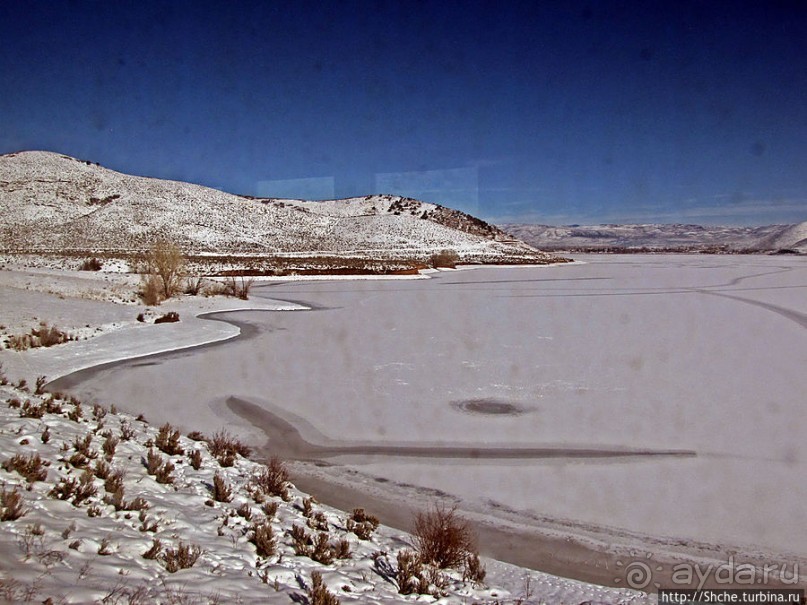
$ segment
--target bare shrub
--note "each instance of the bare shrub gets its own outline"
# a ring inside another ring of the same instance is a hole
[[[243,300],[248,300],[250,291],[254,283],[254,278],[250,278],[243,275],[238,276],[229,276],[226,283],[226,290],[228,294]]]
[[[110,541],[108,537],[104,537],[101,542],[98,549],[97,553],[102,556],[107,556],[113,553],[110,548]]]
[[[470,581],[477,585],[479,585],[483,583],[486,576],[486,571],[485,567],[481,562],[478,553],[468,553],[464,562],[463,577],[464,581]]]
[[[182,569],[186,569],[192,567],[198,560],[202,553],[201,547],[194,545],[186,545],[180,541],[178,547],[166,549],[162,555],[162,559],[166,569],[170,573],[174,573]]]
[[[342,538],[333,545],[335,555],[337,559],[347,559],[351,557],[350,547],[350,543],[346,538]]]
[[[212,438],[206,440],[210,451],[213,456],[217,458],[221,466],[228,467],[233,465],[236,455],[240,455],[246,459],[251,453],[251,449],[236,438],[232,436],[226,431],[221,431],[214,434]]]
[[[107,461],[111,461],[116,451],[117,446],[119,443],[119,439],[115,437],[110,433],[106,437],[102,447],[105,457]]]
[[[68,411],[68,417],[71,421],[75,422],[79,422],[83,416],[83,410],[80,402],[75,401],[74,406],[72,410]]]
[[[248,521],[252,520],[252,509],[249,503],[245,502],[236,511],[238,515]]]
[[[254,522],[249,533],[248,541],[256,546],[257,555],[261,557],[267,557],[275,555],[276,545],[271,524],[268,519]]]
[[[397,556],[397,562],[396,581],[398,585],[399,593],[404,595],[415,594],[428,594],[429,590],[429,583],[424,575],[423,564],[419,556],[415,552],[408,550],[401,550]]]
[[[312,549],[309,555],[310,558],[325,565],[332,563],[335,557],[334,549],[330,543],[328,534],[324,532],[320,532],[314,540]]]
[[[145,463],[147,473],[154,476],[157,482],[163,484],[173,484],[174,478],[172,474],[175,469],[174,465],[169,461],[164,462],[163,458],[152,449],[149,449]]]
[[[272,457],[269,462],[260,473],[253,476],[251,480],[253,485],[264,493],[274,496],[278,496],[285,500],[288,500],[288,491],[289,473],[283,461],[276,457]]]
[[[418,513],[415,520],[415,544],[421,561],[434,564],[439,568],[457,567],[465,561],[468,554],[476,552],[474,537],[468,523],[456,515],[456,508],[447,508],[442,505],[437,505],[432,510]]]
[[[315,501],[311,495],[303,499],[303,507],[302,511],[304,516],[310,519],[313,513],[313,505]]]
[[[312,529],[322,531],[328,531],[328,523],[327,519],[325,515],[322,511],[317,511],[308,518],[307,525]]]
[[[155,443],[156,447],[168,455],[181,455],[184,453],[184,449],[179,445],[180,436],[180,432],[172,427],[169,422],[160,427]]]
[[[78,486],[78,482],[72,477],[62,477],[56,485],[53,486],[49,492],[49,496],[64,500],[68,500],[73,496]]]
[[[96,471],[96,475],[105,479],[104,487],[106,492],[114,493],[123,488],[124,471],[120,469],[117,469],[108,473],[106,477],[101,477]]]
[[[40,454],[37,453],[27,456],[20,454],[16,454],[2,464],[2,468],[9,472],[16,472],[25,478],[28,483],[32,483],[36,481],[45,481],[47,474],[46,463],[41,459]]]
[[[96,495],[98,490],[94,484],[94,475],[88,468],[81,475],[73,500],[73,504],[77,506],[81,504],[84,501]]]
[[[335,595],[329,592],[322,579],[321,573],[317,571],[313,571],[311,576],[312,580],[312,584],[308,591],[308,600],[311,605],[339,605],[340,601]]]
[[[327,565],[331,563],[337,558],[348,558],[350,555],[350,546],[348,541],[344,540],[334,543],[330,542],[328,533],[322,531],[313,537],[306,532],[304,528],[294,523],[289,533],[292,539],[292,545],[297,555],[306,556],[317,562]]]
[[[93,435],[89,433],[82,439],[76,437],[73,444],[75,451],[88,459],[94,460],[98,457],[98,453],[94,450],[91,449]]]
[[[11,491],[7,491],[4,486],[0,492],[0,521],[4,522],[16,520],[23,516],[26,512],[23,507],[23,498],[16,487]]]
[[[163,240],[154,243],[143,259],[144,280],[142,297],[146,304],[156,304],[147,302],[145,295],[147,291],[151,295],[150,299],[159,301],[176,296],[181,290],[186,261],[180,248],[176,244]]]
[[[115,490],[110,490],[110,492],[104,499],[105,503],[113,506],[116,511],[145,511],[150,507],[143,497],[138,497],[133,500],[128,501],[124,499],[125,492],[123,484],[114,485]]]
[[[279,506],[276,501],[271,501],[273,502],[268,502],[264,503],[261,510],[265,514],[268,519],[272,519],[277,513]]]
[[[152,546],[142,555],[145,559],[149,560],[153,560],[158,558],[162,550],[162,546],[161,541],[157,538],[153,538]]]
[[[84,260],[81,265],[79,270],[86,271],[99,271],[102,269],[103,263],[101,260],[95,257],[93,257]]]
[[[203,287],[204,278],[200,276],[188,276],[186,279],[184,293],[190,295],[194,296],[198,296],[201,292]]]
[[[112,470],[109,464],[104,460],[97,460],[93,470],[94,475],[98,478],[106,481],[109,477]]]
[[[47,380],[46,376],[42,375],[36,378],[34,395],[42,395],[44,392],[44,388]]]
[[[163,462],[163,458],[158,454],[151,449],[148,450],[145,464],[147,471],[148,475],[155,475],[158,469],[162,466]]]
[[[93,418],[96,422],[100,422],[104,419],[108,412],[105,407],[99,404],[93,404]]]
[[[223,502],[229,502],[232,498],[232,489],[226,482],[223,476],[218,473],[215,473],[213,481],[213,496],[216,501]]]
[[[135,437],[135,432],[133,428],[126,422],[122,422],[120,426],[120,441],[128,441]]]
[[[194,470],[200,470],[202,463],[202,455],[200,450],[194,450],[189,457],[190,464]]]
[[[80,452],[76,452],[67,460],[70,464],[77,468],[85,468],[90,461]]]
[[[143,277],[139,295],[143,303],[148,306],[157,306],[162,302],[163,298],[161,291],[161,285],[158,276],[149,274]]]
[[[289,534],[292,539],[292,545],[296,554],[302,556],[309,556],[311,551],[312,539],[302,527],[294,523],[289,533]]]
[[[455,268],[457,263],[459,260],[459,256],[455,250],[444,249],[439,252],[434,254],[430,257],[429,264],[434,268]]]
[[[31,330],[31,333],[34,339],[32,346],[48,347],[64,343],[69,340],[69,335],[63,331],[54,326],[50,326],[45,322],[43,322],[38,329]]]
[[[155,474],[155,478],[158,483],[163,484],[173,484],[175,478],[172,474],[176,467],[169,461],[163,465],[159,468]]]
[[[347,521],[347,530],[354,533],[360,540],[369,540],[374,532],[379,527],[379,518],[367,514],[363,508],[355,508]]]
[[[103,498],[105,503],[113,506],[116,511],[120,511],[124,509],[125,505],[124,497],[125,493],[124,487],[121,484],[118,488],[112,491],[106,496]]]
[[[41,419],[46,411],[46,407],[44,403],[38,404],[34,404],[29,399],[21,407],[19,415],[22,418],[28,418]]]
[[[206,437],[200,432],[195,430],[188,433],[187,437],[192,440],[197,441],[206,441]]]

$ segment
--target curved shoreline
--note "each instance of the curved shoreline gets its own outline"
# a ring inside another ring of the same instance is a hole
[[[605,540],[596,548],[579,540],[571,529],[562,537],[534,533],[524,526],[514,529],[479,522],[474,524],[483,543],[483,553],[501,560],[563,576],[604,585],[620,586],[617,567],[621,556],[614,553],[614,545]],[[303,472],[303,479],[295,478],[300,487],[317,495],[324,503],[348,510],[353,506],[372,507],[385,524],[404,529],[410,529],[412,513],[417,511],[406,501],[382,495],[370,495],[358,485],[348,486]],[[226,338],[104,363],[66,375],[50,384],[65,380],[66,387],[59,384],[59,388],[69,388],[71,380],[78,382],[89,374],[134,361],[155,360],[163,356],[190,354],[198,349],[224,344],[242,336],[248,338],[256,336],[259,330],[253,324],[219,316],[238,311],[264,310],[255,308],[210,311],[196,315],[200,319],[218,321],[238,327],[241,332]],[[314,444],[301,438],[304,456],[298,458],[315,460],[343,455],[367,455],[367,450],[347,450]],[[708,545],[710,549],[707,558],[722,556],[730,550],[726,545]],[[386,455],[402,455],[390,446],[385,446],[375,454]],[[435,453],[426,446],[412,455],[426,456]],[[315,451],[319,456],[308,457],[312,446],[321,448]],[[250,424],[263,429],[264,418]],[[688,452],[673,452],[674,455],[692,455]],[[470,450],[466,447],[461,454],[466,457]],[[667,560],[679,561],[687,555]],[[673,553],[662,546],[659,551]],[[246,413],[250,412],[242,405],[240,409]],[[660,544],[669,546],[666,541],[660,540]],[[668,578],[664,585],[672,585]],[[621,560],[628,556],[623,551]],[[536,457],[542,452],[534,451]],[[656,562],[664,559],[654,558]]]
[[[707,560],[721,562],[725,552],[739,553],[742,549],[732,546],[695,543],[647,536],[620,537],[621,532],[603,527],[582,527],[560,521],[540,523],[525,518],[522,522],[497,517],[491,518],[462,509],[478,536],[481,554],[511,564],[567,578],[609,587],[625,587],[626,567],[642,551],[642,559],[651,555],[659,568],[653,578],[666,586],[673,586],[673,566],[685,562],[695,566]],[[259,459],[268,460],[273,454],[285,453],[294,470],[293,480],[300,489],[315,496],[322,503],[341,510],[363,507],[377,515],[385,525],[411,533],[415,515],[437,499],[451,496],[412,486],[402,486],[378,479],[370,488],[360,482],[348,483],[320,472],[329,465],[326,458],[367,453],[366,445],[339,447],[323,437],[320,445],[313,442],[319,432],[301,418],[300,426],[244,399],[232,396],[226,400],[226,408],[266,434],[271,443],[256,448]],[[91,375],[121,365],[165,358],[256,336],[260,330],[248,322],[213,316],[261,309],[240,309],[201,313],[199,319],[224,322],[239,327],[239,333],[228,338],[106,363],[72,372],[47,384],[51,388],[67,389]],[[600,456],[623,460],[638,456],[660,456],[691,457],[697,453],[689,451],[601,451]],[[582,448],[563,451],[550,448],[529,448],[535,456],[566,456],[579,459],[597,457],[597,450]],[[411,456],[451,458],[458,450],[416,446]],[[401,453],[397,446],[375,446],[379,455],[396,455]],[[746,560],[760,566],[770,559],[766,554],[748,555]],[[521,455],[504,452],[498,459],[517,459]],[[653,584],[645,590],[653,592]],[[496,451],[488,453],[497,458]]]
[[[589,446],[584,447],[552,446],[534,447],[476,446],[462,443],[452,444],[404,443],[383,445],[326,439],[323,435],[317,435],[317,442],[304,438],[297,426],[266,409],[244,398],[229,396],[226,401],[227,407],[234,413],[263,431],[275,451],[282,457],[289,457],[303,461],[319,460],[349,455],[404,457],[439,459],[461,459],[477,461],[494,460],[563,459],[577,460],[592,459],[640,459],[654,457],[696,457],[697,453],[691,450],[655,450]]]

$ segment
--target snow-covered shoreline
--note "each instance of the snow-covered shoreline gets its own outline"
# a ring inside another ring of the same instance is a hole
[[[47,399],[6,385],[0,405],[0,454],[3,462],[18,453],[39,454],[51,464],[46,482],[34,482],[32,491],[22,491],[26,514],[18,520],[0,523],[0,548],[4,554],[0,575],[5,597],[15,601],[25,594],[61,599],[65,602],[87,602],[105,598],[130,599],[138,595],[147,600],[182,596],[188,602],[208,602],[211,598],[245,602],[282,602],[304,593],[312,571],[319,567],[307,558],[290,554],[260,563],[246,537],[248,524],[240,516],[228,514],[221,503],[208,510],[202,503],[213,478],[194,472],[181,458],[171,457],[177,469],[174,492],[154,482],[143,469],[147,443],[157,430],[122,413],[107,413],[103,419],[89,418],[90,409],[77,422],[66,418],[66,414],[45,414],[40,418],[24,418],[8,403],[15,399],[39,404]],[[183,319],[175,324],[148,325],[124,320],[98,336],[48,348],[0,352],[4,371],[14,383],[23,378],[31,385],[38,376],[56,378],[84,368],[200,346],[238,337],[240,329],[226,321],[211,321],[208,315],[235,310],[292,310],[305,308],[297,304],[269,301],[237,301],[217,298],[170,301],[159,308],[159,313],[177,309]],[[152,503],[148,516],[160,526],[156,533],[139,531],[131,513],[114,512],[101,502],[102,494],[81,507],[47,495],[58,477],[66,480],[81,473],[63,460],[63,444],[87,434],[98,436],[103,430],[120,430],[121,424],[138,427],[136,438],[125,443],[126,456],[116,456],[111,465],[125,472],[126,497],[141,496]],[[529,602],[578,603],[586,600],[611,603],[646,602],[649,597],[631,591],[603,588],[488,560],[487,587],[473,587],[454,578],[441,602]],[[393,552],[412,542],[410,536],[384,527],[370,545],[354,543],[355,555],[347,562],[334,563],[322,569],[325,582],[345,602],[386,602],[411,601],[373,571],[373,551]],[[200,564],[174,574],[166,574],[155,561],[142,559],[156,535],[173,546],[181,541],[202,547]],[[242,486],[232,502],[246,502],[245,479],[260,466],[240,458],[235,467],[219,470],[234,487]],[[26,310],[47,321],[49,306],[70,305],[66,297],[35,290],[26,300],[40,303]],[[0,470],[5,488],[24,487],[25,481],[15,472]],[[333,530],[340,525],[340,511],[322,505]],[[290,529],[291,517],[280,514],[275,525],[281,536]],[[230,518],[229,528],[217,537],[213,527]],[[184,437],[181,444],[188,452],[197,445]],[[52,438],[45,444],[40,436],[46,427]],[[293,490],[295,503],[308,495]],[[125,306],[126,315],[135,316],[136,307]],[[261,573],[269,578],[270,589],[260,579]],[[87,517],[88,506],[101,513]]]

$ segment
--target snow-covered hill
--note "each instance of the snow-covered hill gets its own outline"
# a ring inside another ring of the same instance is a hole
[[[436,205],[389,195],[320,202],[249,198],[187,183],[125,175],[88,162],[53,153],[36,151],[0,155],[0,211],[3,215],[0,249],[19,252],[132,252],[144,250],[157,238],[175,240],[189,254],[357,255],[375,259],[423,259],[445,248],[457,251],[461,260],[476,262],[547,262],[550,258],[492,226],[466,214]]]
[[[786,249],[797,250],[807,252],[807,221],[788,226],[780,231],[764,238],[760,241],[759,246],[767,249],[778,250]]]
[[[773,225],[758,227],[705,226],[686,224],[619,224],[552,226],[536,224],[502,224],[502,229],[533,246],[548,250],[604,250],[627,251],[640,249],[657,250],[714,251],[772,251],[803,248],[807,253],[807,222],[794,225]]]

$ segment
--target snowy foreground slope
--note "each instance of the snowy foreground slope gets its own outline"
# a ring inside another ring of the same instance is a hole
[[[437,205],[391,195],[373,195],[362,198],[317,202],[251,198],[234,195],[193,184],[126,175],[83,161],[50,152],[22,152],[0,156],[0,211],[4,216],[0,239],[0,249],[15,252],[131,253],[144,250],[159,237],[175,241],[189,254],[309,256],[316,255],[349,255],[377,259],[410,259],[421,260],[442,249],[455,250],[463,262],[546,262],[551,258],[498,229],[472,216]]]
[[[257,489],[266,467],[237,455],[214,457],[211,443],[176,435],[114,410],[49,395],[33,395],[30,388],[7,385],[0,387],[0,480],[3,493],[0,519],[0,602],[102,603],[316,603],[311,590],[318,573],[327,589],[343,603],[427,602],[448,603],[647,603],[650,598],[638,592],[597,587],[488,560],[485,583],[465,581],[461,569],[428,572],[431,595],[399,594],[398,553],[412,548],[412,536],[382,526],[361,540],[348,521],[349,514],[316,503],[288,483],[286,497],[274,496]],[[320,562],[298,552],[292,534],[297,530],[312,536],[322,533],[336,550]],[[256,528],[271,528],[272,553],[258,551]],[[13,457],[28,464],[30,482],[15,468]]]

